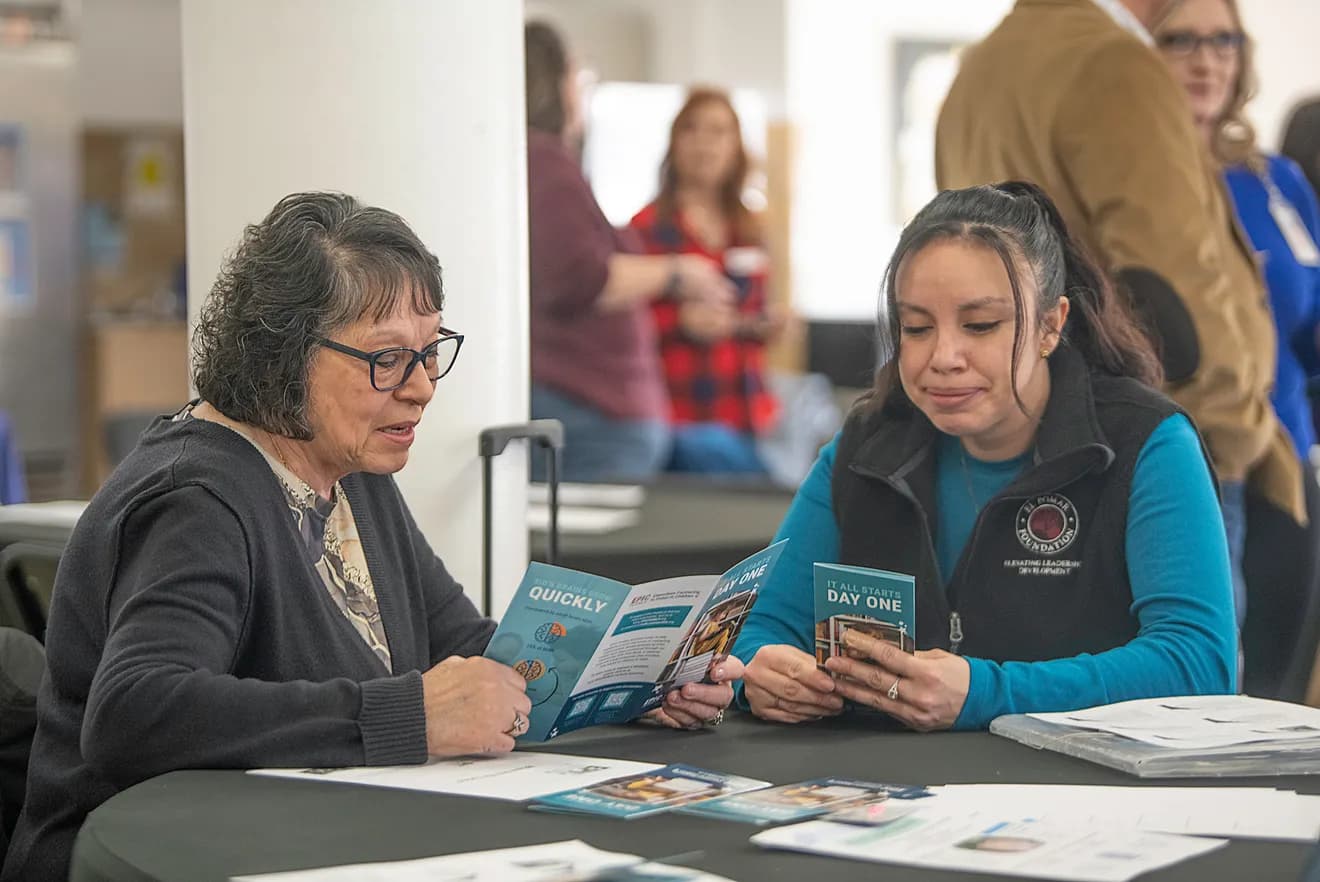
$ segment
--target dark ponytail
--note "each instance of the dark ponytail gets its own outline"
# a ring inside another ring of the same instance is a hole
[[[1043,190],[1032,183],[1013,181],[996,185],[995,190],[1017,197],[1030,199],[1037,207],[1057,237],[1063,260],[1063,293],[1070,300],[1071,310],[1064,331],[1064,339],[1080,352],[1092,368],[1112,375],[1133,378],[1156,388],[1164,382],[1163,369],[1150,339],[1140,326],[1125,298],[1121,297],[1080,241],[1071,236],[1059,211]],[[1028,255],[1034,270],[1037,262]],[[1042,301],[1050,295],[1041,292]],[[1051,306],[1058,298],[1051,296]]]
[[[1012,290],[1016,320],[1010,376],[1017,376],[1020,346],[1028,330],[1019,268],[1028,267],[1035,281],[1037,316],[1054,308],[1061,296],[1068,296],[1071,308],[1061,335],[1064,343],[1080,353],[1091,369],[1157,386],[1163,382],[1163,371],[1151,342],[1132,313],[1079,241],[1072,237],[1056,207],[1040,188],[1028,182],[1013,181],[994,185],[942,191],[905,228],[886,271],[879,346],[882,364],[867,403],[880,404],[901,392],[896,366],[900,332],[897,305],[897,280],[904,261],[932,242],[951,239],[972,242],[995,252],[1004,264]]]

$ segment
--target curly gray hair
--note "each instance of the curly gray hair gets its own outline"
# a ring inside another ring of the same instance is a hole
[[[200,396],[228,417],[292,439],[309,440],[314,436],[307,417],[308,372],[319,341],[362,319],[383,320],[407,304],[419,314],[439,313],[443,306],[443,285],[438,260],[399,216],[386,210],[366,206],[342,193],[312,192],[286,195],[260,223],[247,226],[237,249],[224,261],[192,336],[193,380]]]

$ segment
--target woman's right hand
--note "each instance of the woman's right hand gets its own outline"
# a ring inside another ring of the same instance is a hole
[[[760,648],[746,668],[743,678],[745,694],[753,713],[760,718],[779,722],[797,723],[840,714],[843,708],[843,700],[834,693],[835,685],[832,677],[817,668],[815,657],[789,645],[768,645]]]
[[[423,675],[424,701],[428,754],[436,757],[507,753],[515,747],[515,735],[525,731],[531,708],[524,678],[507,666],[486,658],[452,656],[434,666]],[[523,721],[515,732],[515,722],[519,720]]]
[[[731,280],[725,275],[719,265],[704,257],[693,254],[679,254],[674,256],[674,269],[678,278],[677,293],[680,299],[687,301],[697,301],[713,307],[732,307],[736,300],[737,289]]]

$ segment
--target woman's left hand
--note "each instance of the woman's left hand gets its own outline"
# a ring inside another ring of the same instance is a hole
[[[740,660],[730,655],[712,663],[709,674],[711,683],[691,683],[668,693],[662,706],[646,715],[655,722],[671,728],[684,729],[700,728],[718,720],[724,710],[732,702],[734,695],[731,683],[742,678],[744,667]]]
[[[826,667],[836,675],[836,694],[892,715],[910,728],[920,731],[928,731],[951,728],[964,704],[969,689],[970,669],[965,658],[940,650],[919,651],[912,656],[891,643],[851,630],[843,636],[850,657],[837,657],[826,660]]]

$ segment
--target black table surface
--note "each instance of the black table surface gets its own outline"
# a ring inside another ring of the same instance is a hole
[[[94,811],[81,830],[74,854],[72,880],[205,882],[235,875],[373,861],[396,860],[580,838],[598,848],[660,858],[683,855],[677,862],[746,882],[899,879],[966,881],[975,875],[760,850],[748,841],[756,826],[667,814],[628,821],[532,812],[517,803],[325,782],[264,778],[233,771],[181,771],[164,775],[123,791]],[[785,783],[831,775],[913,784],[978,783],[1157,784],[1281,787],[1320,794],[1320,777],[1143,781],[1081,760],[1029,748],[987,733],[938,733],[879,732],[862,720],[836,720],[798,728],[767,724],[739,715],[716,730],[688,733],[641,727],[602,727],[573,733],[534,749],[658,762],[678,762]],[[1312,847],[1294,843],[1234,840],[1225,847],[1148,875],[1163,882],[1202,880],[1297,880]]]
[[[761,483],[702,476],[668,475],[646,489],[636,524],[606,533],[561,533],[558,564],[631,583],[691,574],[719,573],[770,543],[792,499],[793,492]],[[546,533],[531,530],[531,553],[536,560],[545,560]]]

